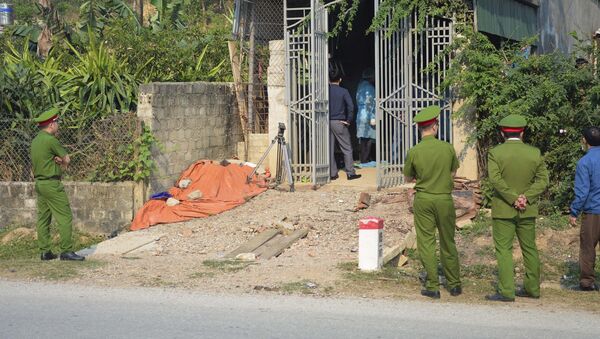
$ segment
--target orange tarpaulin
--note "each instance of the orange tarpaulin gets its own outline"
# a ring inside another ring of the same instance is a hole
[[[174,206],[167,206],[165,200],[149,200],[137,213],[129,229],[134,230],[144,229],[156,224],[178,222],[196,218],[211,216],[233,208],[244,203],[248,199],[262,193],[267,189],[264,180],[254,180],[249,184],[245,183],[247,177],[253,170],[252,166],[233,164],[224,165],[208,160],[202,160],[194,163],[183,172],[177,182],[185,178],[191,179],[191,184],[185,189],[173,187],[167,191],[181,203]],[[195,200],[188,200],[187,195],[196,190],[202,191],[202,198]]]

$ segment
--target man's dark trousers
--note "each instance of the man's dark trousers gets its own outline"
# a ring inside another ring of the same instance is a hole
[[[580,233],[580,253],[579,257],[580,271],[580,285],[583,287],[593,287],[595,280],[595,271],[594,269],[596,256],[596,252],[595,248],[600,240],[600,215],[596,214],[584,214],[583,215]]]
[[[330,143],[329,147],[330,153],[330,176],[333,177],[339,174],[335,158],[335,146],[337,140],[344,155],[345,168],[347,175],[354,175],[355,171],[353,165],[353,160],[351,140],[348,127],[342,120],[330,120]]]

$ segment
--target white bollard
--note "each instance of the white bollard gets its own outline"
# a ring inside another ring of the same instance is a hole
[[[383,229],[384,219],[373,217],[367,217],[359,220],[359,269],[367,271],[379,270],[382,266],[383,256]]]

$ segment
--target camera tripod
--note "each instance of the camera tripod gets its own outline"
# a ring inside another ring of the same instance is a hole
[[[271,142],[267,149],[261,157],[253,171],[247,176],[247,181],[249,184],[257,171],[264,161],[275,144],[277,144],[277,161],[276,168],[275,187],[282,183],[283,170],[285,170],[288,182],[290,186],[290,193],[295,191],[290,159],[287,144],[284,137],[285,126],[283,123],[279,123],[279,130],[277,135]]]

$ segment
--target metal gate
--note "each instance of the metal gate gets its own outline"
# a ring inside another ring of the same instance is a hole
[[[391,11],[386,20],[384,28],[377,31],[375,35],[376,101],[377,133],[377,188],[391,187],[402,184],[403,180],[402,170],[408,149],[418,143],[418,133],[417,126],[413,124],[413,118],[421,109],[430,105],[439,105],[442,109],[438,138],[452,143],[452,123],[451,118],[452,102],[448,91],[441,91],[439,88],[449,66],[450,54],[443,51],[452,43],[453,26],[451,20],[437,17],[426,17],[422,27],[418,27],[418,14],[414,13],[401,21],[399,30],[390,32],[392,14]],[[375,0],[375,11],[377,11],[381,0]],[[436,60],[438,67],[428,68]]]
[[[321,0],[310,0],[310,6],[300,7],[296,5],[291,7],[286,0],[285,13],[286,73],[286,100],[289,112],[289,132],[292,157],[291,161],[294,179],[300,182],[306,182],[310,180],[313,184],[326,184],[329,180],[329,135],[328,98],[327,11]]]

